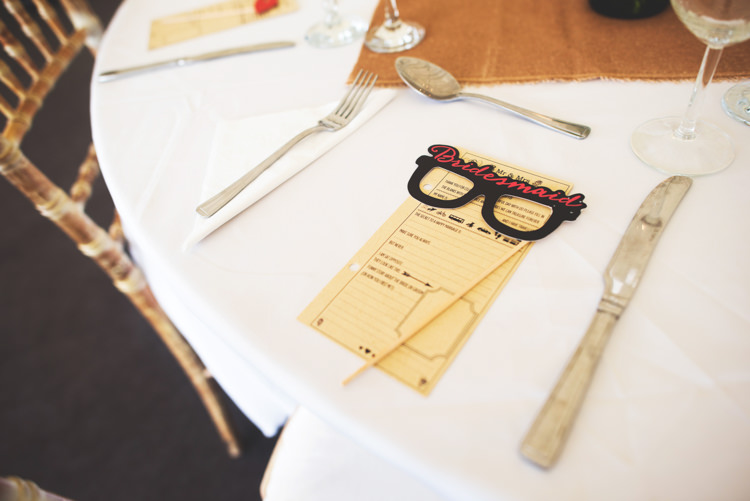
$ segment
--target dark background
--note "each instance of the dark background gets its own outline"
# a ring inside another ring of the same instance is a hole
[[[276,439],[267,439],[226,399],[231,415],[243,441],[244,455],[232,460],[188,379],[148,324],[94,263],[82,256],[63,233],[37,213],[33,206],[3,178],[0,182],[0,456],[0,476],[19,476],[33,481],[45,489],[78,501],[97,500],[257,500],[260,480]],[[78,57],[47,100],[23,146],[29,157],[66,190],[73,182],[76,167],[84,157],[90,137],[88,99],[93,60],[86,52]],[[105,185],[99,180],[88,210],[106,228],[113,214]],[[91,5],[106,27],[121,0],[90,0]]]

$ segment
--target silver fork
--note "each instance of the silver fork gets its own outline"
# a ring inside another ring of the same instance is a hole
[[[262,173],[272,165],[295,145],[303,139],[316,132],[325,131],[333,132],[339,130],[349,124],[359,112],[370,93],[377,79],[377,75],[366,71],[360,70],[349,90],[333,112],[320,120],[318,124],[299,133],[267,158],[223,190],[198,206],[196,210],[201,216],[210,217],[236,196]]]

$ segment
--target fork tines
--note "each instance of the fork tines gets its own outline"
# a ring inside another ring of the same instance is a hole
[[[349,118],[358,113],[372,89],[378,77],[376,74],[360,69],[351,86],[336,110],[335,114],[344,118]]]

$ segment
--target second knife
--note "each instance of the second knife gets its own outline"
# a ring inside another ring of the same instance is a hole
[[[99,74],[98,79],[99,82],[108,82],[123,77],[137,74],[159,69],[163,69],[173,67],[181,67],[200,62],[212,60],[226,57],[254,52],[291,47],[296,43],[289,41],[281,41],[279,42],[271,42],[215,51],[194,56],[189,56],[121,69],[107,71]]]

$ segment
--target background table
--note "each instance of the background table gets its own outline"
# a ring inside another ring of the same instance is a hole
[[[106,33],[94,72],[262,41],[292,39],[299,43],[294,49],[236,57],[92,86],[92,127],[102,169],[130,241],[160,301],[231,397],[266,434],[273,434],[296,405],[303,405],[348,436],[453,499],[747,499],[750,489],[745,477],[750,458],[750,266],[747,261],[750,170],[750,129],[725,117],[718,102],[729,83],[720,82],[709,88],[704,115],[734,136],[738,156],[728,171],[697,179],[666,230],[635,297],[618,324],[562,458],[548,473],[526,462],[517,451],[521,439],[588,324],[602,290],[601,274],[638,205],[664,175],[640,163],[628,147],[630,132],[646,119],[682,113],[692,84],[597,81],[496,86],[480,90],[519,105],[592,126],[592,136],[580,142],[478,103],[435,103],[403,88],[389,105],[344,142],[189,251],[181,248],[192,227],[216,124],[220,121],[319,105],[339,99],[360,47],[320,50],[304,45],[303,33],[323,16],[320,3],[300,0],[300,11],[154,51],[146,49],[150,20],[213,2],[204,0],[160,2],[126,0]],[[535,246],[431,395],[426,398],[374,369],[344,389],[339,384],[362,360],[296,320],[299,313],[408,195],[406,185],[418,158],[433,143],[453,144],[576,183],[589,205],[580,218]],[[369,18],[373,3],[366,0],[341,2],[341,10]],[[386,179],[386,190],[373,189],[372,179]]]

